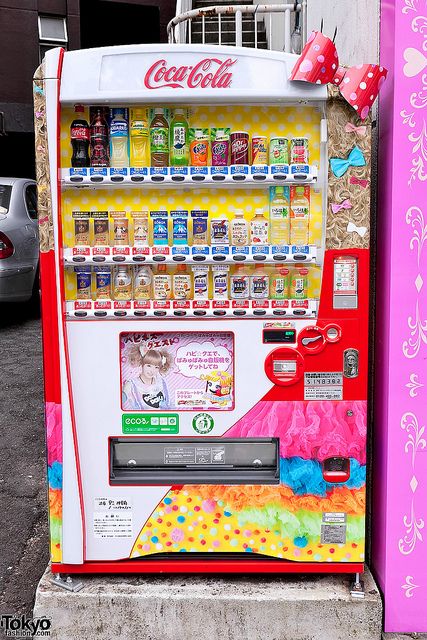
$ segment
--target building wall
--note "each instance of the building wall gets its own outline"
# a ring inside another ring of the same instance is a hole
[[[35,177],[34,153],[32,77],[40,62],[38,20],[38,15],[61,17],[66,17],[68,41],[67,50],[96,46],[106,46],[110,44],[129,44],[128,38],[133,38],[132,42],[167,42],[166,26],[175,14],[176,0],[0,0],[0,114],[4,114],[0,121],[0,176]],[[81,37],[81,21],[88,7],[98,9],[100,14],[110,9],[123,16],[120,22],[112,20],[106,25],[94,10],[89,16],[89,25],[85,31],[85,43]],[[141,7],[137,20],[130,22],[125,15],[134,15],[132,4]]]

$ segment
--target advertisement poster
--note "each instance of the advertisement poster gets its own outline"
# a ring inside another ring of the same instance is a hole
[[[180,410],[232,410],[234,406],[234,335],[229,332],[190,332],[186,333],[164,332],[152,333],[130,332],[120,334],[121,385],[122,409],[127,411]]]

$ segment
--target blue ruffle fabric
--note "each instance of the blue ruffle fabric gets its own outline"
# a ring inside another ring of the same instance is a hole
[[[291,488],[296,495],[304,495],[309,494],[321,497],[325,497],[328,492],[338,486],[345,486],[350,489],[359,489],[366,483],[366,465],[360,465],[358,461],[354,459],[350,459],[350,477],[348,481],[344,483],[336,484],[327,483],[323,478],[321,464],[315,460],[309,460],[298,457],[281,458],[280,463],[280,479],[281,483]]]
[[[56,461],[50,466],[48,466],[48,477],[49,487],[53,489],[62,489],[63,472],[62,463]]]

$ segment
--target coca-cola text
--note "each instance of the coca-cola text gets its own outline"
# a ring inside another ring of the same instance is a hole
[[[167,61],[164,59],[157,60],[147,71],[144,78],[144,84],[147,89],[156,89],[168,87],[173,88],[227,88],[231,85],[233,73],[229,70],[238,60],[229,58],[224,61],[216,58],[204,58],[193,66],[167,66]]]

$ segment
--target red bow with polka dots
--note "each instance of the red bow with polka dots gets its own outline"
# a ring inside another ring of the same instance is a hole
[[[338,54],[332,40],[318,31],[313,31],[291,73],[290,80],[304,81],[317,84],[326,84],[331,82],[338,86],[341,94],[356,111],[363,120],[368,116],[369,110],[377,96],[380,88],[387,75],[387,71],[384,67],[372,64],[362,64],[348,68],[340,67],[338,59]]]

